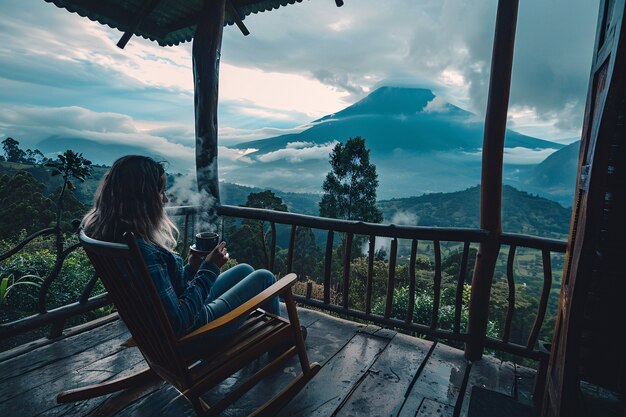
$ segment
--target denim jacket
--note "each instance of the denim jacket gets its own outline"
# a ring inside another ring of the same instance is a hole
[[[172,327],[177,337],[181,337],[209,322],[205,301],[220,271],[218,267],[212,262],[204,262],[200,265],[196,274],[192,276],[191,268],[188,264],[183,267],[183,261],[181,257],[165,249],[146,242],[139,238],[137,242],[145,261]]]

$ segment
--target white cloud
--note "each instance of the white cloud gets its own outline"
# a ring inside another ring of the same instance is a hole
[[[449,108],[446,101],[440,97],[436,96],[432,100],[428,102],[426,106],[424,107],[423,112],[428,113],[441,113],[449,111]]]
[[[329,155],[332,151],[332,150],[338,142],[334,140],[333,142],[324,144],[301,148],[286,148],[264,154],[257,157],[258,160],[265,163],[272,162],[280,160],[284,160],[291,163],[299,163],[308,160],[315,160],[328,159]]]
[[[313,118],[318,118],[334,110],[339,110],[348,105],[345,99],[347,94],[331,86],[323,84],[319,81],[303,75],[288,72],[264,71],[259,68],[236,66],[222,61],[220,68],[220,98],[226,100],[248,100],[253,102],[259,107],[269,110],[277,111],[302,112]]]
[[[536,137],[550,137],[552,141],[564,144],[568,144],[580,138],[581,131],[577,128],[565,128],[559,127],[560,122],[558,112],[555,111],[548,114],[539,115],[537,109],[529,106],[510,106],[507,116],[507,124],[509,128],[525,134]],[[577,103],[564,103],[563,108],[573,109]]]
[[[532,164],[537,164],[541,162],[558,149],[531,149],[520,147],[516,147],[514,148],[504,148],[504,163],[525,165]]]
[[[314,142],[298,141],[296,142],[288,142],[286,146],[287,149],[296,149],[310,147],[315,146]]]
[[[412,212],[404,211],[398,211],[392,216],[391,223],[398,225],[408,225],[413,226],[417,225],[418,219],[416,214]]]
[[[352,27],[353,23],[352,19],[344,18],[342,18],[332,23],[329,23],[328,26],[330,29],[336,32],[341,32],[346,30]]]
[[[248,155],[257,151],[257,149],[237,149],[220,146],[218,149],[218,155],[221,161],[222,159],[230,161],[240,161],[250,165],[253,161]]]

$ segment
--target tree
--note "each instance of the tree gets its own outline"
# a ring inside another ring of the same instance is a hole
[[[19,148],[19,142],[11,137],[7,137],[2,143],[6,158],[7,162],[24,162],[25,158],[25,152]]]
[[[0,205],[2,209],[2,215],[0,219],[0,239],[12,239],[23,229],[29,234],[41,229],[49,227],[55,218],[55,206],[52,200],[43,195],[45,186],[34,178],[30,173],[23,171],[18,171],[14,176],[0,175]]]
[[[376,166],[370,162],[369,155],[370,151],[365,146],[365,140],[359,136],[348,139],[345,145],[340,143],[335,146],[330,157],[331,170],[327,175],[323,185],[324,194],[319,204],[320,216],[350,220],[358,220],[377,223],[382,221],[382,213],[376,205],[376,189],[378,185]]]
[[[27,149],[25,152],[24,162],[26,162],[32,164],[39,164],[45,161],[46,159],[42,152],[40,150],[36,149],[35,150]]]
[[[61,225],[61,215],[62,215],[65,190],[75,191],[75,187],[71,179],[73,178],[78,180],[84,182],[86,178],[90,176],[92,172],[92,162],[84,158],[81,153],[76,153],[71,150],[67,150],[62,154],[58,155],[57,160],[48,160],[44,165],[50,169],[50,175],[53,176],[61,175],[63,180],[62,186],[57,196],[57,226]]]
[[[319,204],[320,216],[349,220],[358,220],[377,223],[381,222],[383,218],[382,213],[376,205],[376,189],[378,185],[376,166],[370,162],[369,155],[370,151],[365,146],[365,140],[359,136],[348,139],[345,145],[340,143],[336,145],[331,154],[330,159],[331,170],[327,175],[323,185],[323,195]],[[353,259],[359,255],[365,238],[357,236],[353,242],[350,258]],[[341,259],[344,249],[340,246],[337,250],[337,256]],[[341,239],[345,242],[344,235]]]

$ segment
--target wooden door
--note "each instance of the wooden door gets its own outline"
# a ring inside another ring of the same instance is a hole
[[[626,296],[626,283],[623,258],[626,254],[624,239],[625,189],[624,183],[626,136],[624,121],[626,114],[625,78],[626,32],[623,28],[624,0],[601,0],[597,31],[579,157],[578,178],[559,304],[542,408],[542,417],[577,417],[583,408],[580,403],[579,386],[581,380],[623,392],[624,379],[626,314],[623,300]]]

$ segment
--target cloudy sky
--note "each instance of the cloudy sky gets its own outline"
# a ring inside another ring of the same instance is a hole
[[[244,20],[252,35],[244,37],[235,26],[225,28],[221,63],[219,123],[221,144],[228,145],[301,129],[306,123],[350,105],[381,85],[407,85],[431,88],[439,97],[484,118],[497,0],[345,0],[345,5],[338,9],[332,0],[306,0],[302,3],[251,16]],[[193,96],[190,43],[166,48],[134,36],[123,51],[115,46],[122,33],[40,0],[1,0],[0,5],[0,138],[15,137],[25,149],[61,138],[85,139],[109,145],[130,146],[167,157],[179,170],[193,162]],[[599,0],[521,0],[520,5],[508,127],[527,134],[564,143],[572,142],[580,135]],[[243,156],[225,148],[220,148],[220,169],[228,170],[229,162]]]

